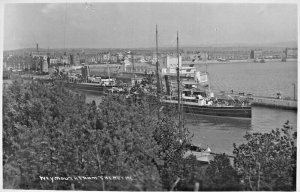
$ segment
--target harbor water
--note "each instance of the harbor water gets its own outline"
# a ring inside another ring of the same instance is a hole
[[[294,110],[286,110],[253,106],[252,111],[252,118],[249,120],[243,120],[227,118],[202,116],[199,115],[185,114],[185,125],[193,136],[192,140],[193,144],[201,145],[203,147],[209,146],[214,152],[232,154],[233,148],[233,143],[240,144],[246,140],[242,137],[248,132],[269,132],[273,129],[282,128],[283,124],[287,121],[296,129],[297,125],[297,112]],[[283,97],[288,97],[293,98],[294,93],[292,84],[297,82],[297,62],[267,62],[265,63],[231,63],[209,64],[208,69],[212,90],[219,91],[227,91],[232,90],[240,92],[251,93],[255,95],[275,97],[277,92],[281,92]],[[93,100],[98,101],[100,96],[90,92],[86,92],[88,102]],[[199,66],[200,70],[205,70],[206,65]]]
[[[275,97],[277,93],[281,93],[283,97],[287,97],[294,98],[294,83],[297,88],[297,61],[284,62],[268,61],[265,63],[223,63],[207,64],[207,70],[209,74],[209,79],[212,90],[216,92],[219,91],[224,91],[229,92],[232,90],[235,92],[240,92],[249,93],[253,94],[257,96],[266,96]],[[202,71],[206,71],[206,66],[202,64],[197,67]]]

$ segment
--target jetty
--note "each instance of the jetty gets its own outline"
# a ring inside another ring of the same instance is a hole
[[[221,98],[224,97],[237,98],[241,100],[246,100],[252,104],[254,106],[261,106],[273,108],[282,109],[293,110],[297,110],[297,101],[296,97],[293,99],[285,97],[274,97],[260,96],[256,96],[252,94],[241,93],[233,92],[228,92],[222,91],[218,94],[217,92],[216,96]]]
[[[297,100],[284,99],[280,99],[264,97],[253,97],[252,104],[252,105],[257,106],[262,106],[276,108],[284,109],[297,110]]]

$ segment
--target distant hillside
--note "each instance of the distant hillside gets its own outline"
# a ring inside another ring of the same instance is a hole
[[[296,41],[291,41],[287,42],[282,42],[276,43],[270,44],[272,43],[268,44],[268,46],[277,47],[298,47],[298,42]]]
[[[213,49],[220,50],[226,48],[226,49],[241,50],[247,50],[256,48],[271,49],[277,49],[275,50],[281,49],[288,48],[286,47],[293,48],[298,47],[298,45],[297,41],[289,41],[287,42],[264,43],[260,44],[241,43],[219,44],[208,44],[196,46],[184,46],[184,45],[179,48],[182,50],[215,50]],[[155,52],[155,47],[150,47],[148,48],[98,48],[100,49],[94,48],[69,48],[65,49],[61,48],[49,49],[49,50],[45,48],[39,48],[40,53],[41,52],[47,52],[54,53],[52,52],[62,53],[66,51],[68,53],[80,53],[83,51],[86,53],[98,53],[102,51],[112,51],[116,52],[123,51],[134,51],[138,52],[142,51],[149,52]],[[15,53],[13,54],[21,55],[27,53],[34,52],[37,50],[34,48],[22,48],[24,49],[8,50],[4,50],[4,54],[11,52]],[[171,51],[175,50],[174,47],[159,47],[160,52],[161,51]]]
[[[254,48],[257,47],[257,48],[264,47],[271,47],[276,48],[280,47],[284,48],[289,47],[298,47],[298,45],[297,41],[286,41],[288,42],[283,42],[265,43],[234,43],[216,44],[205,44],[197,46],[183,46],[187,48],[204,47],[224,47],[233,47],[231,48],[242,47]]]

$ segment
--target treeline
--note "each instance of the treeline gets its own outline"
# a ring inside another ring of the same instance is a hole
[[[139,102],[128,102],[124,96],[107,96],[100,105],[96,106],[95,102],[85,103],[85,97],[60,85],[44,84],[32,81],[28,83],[15,81],[11,86],[4,88],[3,95],[3,187],[9,189],[17,189],[112,190],[193,190],[199,184],[199,190],[295,190],[296,148],[295,141],[296,137],[291,126],[285,125],[282,132],[278,129],[270,133],[262,134],[246,134],[247,143],[239,146],[234,147],[235,160],[233,166],[225,155],[218,156],[208,165],[204,165],[198,162],[194,156],[184,157],[186,146],[190,144],[191,138],[187,129],[183,129],[183,137],[178,130],[178,126],[171,109],[165,109],[160,112],[160,118],[157,117],[155,105],[143,99]],[[93,180],[44,180],[40,178],[62,177],[66,178],[79,176],[100,178],[116,176],[133,178],[129,180],[124,179],[116,180],[105,179]]]

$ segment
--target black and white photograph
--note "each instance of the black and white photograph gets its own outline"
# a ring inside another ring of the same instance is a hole
[[[27,0],[11,1],[5,0],[0,3],[1,12],[0,55],[2,65],[1,82],[2,130],[1,155],[2,161],[1,187],[4,191],[27,190],[105,191],[297,191],[297,151],[298,63],[298,4],[297,0],[281,1],[159,1],[39,0]]]

